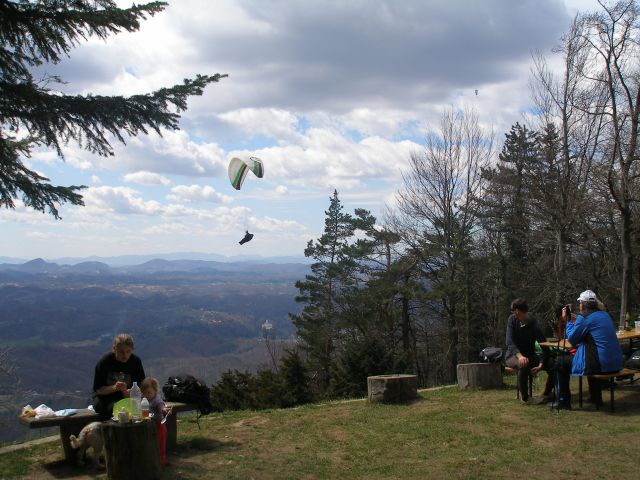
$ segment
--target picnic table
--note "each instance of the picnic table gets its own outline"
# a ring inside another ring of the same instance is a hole
[[[69,439],[70,435],[78,435],[82,428],[88,424],[95,421],[100,421],[100,415],[94,411],[89,409],[78,409],[74,414],[65,416],[54,416],[41,418],[20,416],[18,418],[20,423],[32,429],[59,427],[60,431],[61,442],[63,447],[65,460],[69,462],[75,462],[76,456],[76,452],[71,446]],[[183,412],[198,411],[198,405],[179,402],[166,402],[166,405],[172,409],[172,413],[166,418],[167,436],[167,451],[175,450],[177,443],[177,414]]]

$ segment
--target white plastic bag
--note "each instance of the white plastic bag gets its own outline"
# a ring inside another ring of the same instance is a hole
[[[52,417],[56,416],[54,411],[51,408],[44,404],[42,404],[37,407],[33,410],[36,412],[36,417],[37,419],[42,418]]]

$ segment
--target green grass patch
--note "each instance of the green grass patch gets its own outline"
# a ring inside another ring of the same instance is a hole
[[[599,411],[589,405],[569,411],[554,412],[547,406],[526,406],[517,402],[512,380],[505,389],[481,391],[461,391],[457,388],[423,391],[417,401],[404,405],[372,405],[363,400],[309,405],[294,409],[222,413],[200,418],[198,426],[193,415],[178,416],[178,451],[169,456],[170,464],[163,473],[164,478],[185,480],[208,479],[421,479],[425,478],[476,479],[511,479],[519,471],[538,479],[556,478],[560,475],[572,478],[610,478],[614,471],[616,478],[635,478],[638,468],[629,460],[635,456],[635,439],[640,431],[640,388],[635,386],[621,388],[616,393],[616,413],[610,414],[607,402],[604,409]],[[18,478],[25,478],[54,459],[28,455],[11,468],[29,469],[13,473]],[[4,454],[0,459],[0,471],[5,472],[6,460]],[[58,460],[62,457],[61,446],[53,444],[57,449]]]

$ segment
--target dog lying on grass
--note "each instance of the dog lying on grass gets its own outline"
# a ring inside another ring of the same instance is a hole
[[[93,455],[92,459],[94,468],[101,468],[99,460],[104,444],[103,434],[101,428],[102,422],[91,422],[82,429],[77,437],[74,435],[70,435],[70,443],[72,447],[77,450],[77,460],[79,465],[83,465],[86,455],[86,451],[90,446],[93,451]]]

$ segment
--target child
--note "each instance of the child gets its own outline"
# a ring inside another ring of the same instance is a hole
[[[155,378],[147,377],[142,382],[140,387],[142,394],[149,402],[149,411],[156,423],[158,444],[160,452],[161,465],[166,466],[166,448],[167,430],[166,426],[162,421],[165,416],[171,414],[171,408],[167,406],[158,393],[159,389],[159,383]]]

